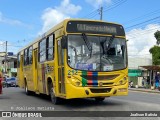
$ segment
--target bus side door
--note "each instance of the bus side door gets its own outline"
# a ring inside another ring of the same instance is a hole
[[[64,75],[65,77],[64,72],[65,74],[64,67],[64,49],[62,49],[61,44],[61,39],[57,41],[57,47],[58,55],[57,53],[58,63],[58,90],[60,94],[65,94],[66,90],[65,92],[65,79]]]
[[[37,69],[38,55],[38,51],[39,50],[35,49],[33,51],[33,76],[34,90],[36,92],[38,92],[38,82]]]

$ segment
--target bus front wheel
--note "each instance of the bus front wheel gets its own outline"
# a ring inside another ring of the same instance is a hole
[[[96,98],[95,99],[96,102],[101,102],[105,100],[105,97],[98,97]]]
[[[54,90],[53,85],[51,85],[50,90],[50,92],[51,102],[56,105],[60,103],[60,98],[56,97],[55,94]]]

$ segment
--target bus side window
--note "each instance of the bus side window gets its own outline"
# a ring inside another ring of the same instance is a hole
[[[50,35],[47,39],[46,52],[47,61],[48,60],[53,60],[54,58],[54,34]]]
[[[25,49],[24,52],[24,65],[28,65],[28,49]]]
[[[44,62],[46,59],[46,39],[43,39],[43,40],[39,42],[39,62]]]
[[[30,49],[28,49],[29,51],[28,56],[29,62],[28,60],[29,64],[32,64],[32,48],[33,50],[32,46],[28,48]]]

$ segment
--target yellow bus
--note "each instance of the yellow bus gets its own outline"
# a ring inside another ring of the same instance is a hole
[[[103,101],[107,97],[113,96],[128,95],[128,64],[126,39],[124,30],[123,26],[118,24],[100,21],[92,20],[70,19],[66,19],[52,28],[47,32],[35,40],[30,44],[21,49],[18,53],[18,83],[20,87],[25,89],[26,94],[28,95],[32,92],[35,92],[37,94],[43,94],[50,95],[51,100],[54,104],[58,104],[61,99],[84,98],[93,98],[97,101]]]

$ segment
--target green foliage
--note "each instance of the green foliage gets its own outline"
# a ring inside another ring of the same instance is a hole
[[[160,65],[160,46],[155,46],[151,48],[150,48],[149,52],[152,54],[153,64],[156,65]]]
[[[160,31],[158,31],[154,33],[154,37],[155,37],[157,41],[156,44],[159,45],[160,43]]]
[[[149,51],[152,55],[153,65],[160,65],[160,46],[155,46],[157,45],[154,46],[152,48],[151,47]],[[158,31],[154,33],[154,36],[156,39],[157,40],[156,43],[158,45],[160,45],[160,31]]]

